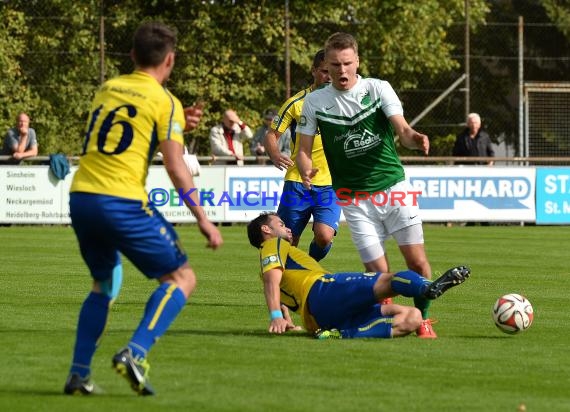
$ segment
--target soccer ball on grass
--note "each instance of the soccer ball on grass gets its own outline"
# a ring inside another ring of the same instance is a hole
[[[500,297],[494,305],[492,315],[496,326],[503,332],[510,334],[516,334],[527,329],[531,326],[533,319],[533,308],[530,302],[523,296],[519,294],[511,293]]]

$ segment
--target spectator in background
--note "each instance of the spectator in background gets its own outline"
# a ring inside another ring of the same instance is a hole
[[[467,117],[467,127],[458,135],[452,152],[453,156],[462,157],[494,157],[495,154],[493,149],[491,140],[489,136],[481,127],[481,119],[478,113],[470,113]],[[486,164],[483,162],[476,162],[474,163],[463,163],[466,164]],[[490,160],[487,164],[491,166],[495,163]]]
[[[264,113],[263,124],[257,130],[250,145],[251,154],[255,156],[263,156],[267,155],[264,143],[266,135],[271,129],[271,124],[278,112],[274,109],[267,109]],[[283,155],[289,157],[291,153],[291,136],[288,128],[280,137],[278,143],[278,150]],[[257,162],[261,164],[266,164],[265,160],[261,160]],[[270,159],[267,164],[272,163]]]
[[[264,139],[267,133],[270,129],[271,123],[277,112],[273,109],[266,109],[263,115],[263,123],[256,131],[254,135],[250,144],[250,151],[253,156],[266,156],[266,151],[264,145]],[[266,164],[266,161],[263,159],[258,159],[258,164]]]
[[[250,128],[241,120],[236,112],[230,109],[225,111],[221,123],[213,127],[210,132],[210,142],[212,154],[214,157],[214,164],[236,164],[240,166],[244,165],[243,141],[252,138],[253,134]],[[236,159],[233,161],[216,161],[215,156],[232,156]]]
[[[30,119],[26,113],[22,112],[18,114],[17,119],[16,127],[9,129],[5,137],[2,152],[3,155],[12,156],[13,160],[9,163],[19,163],[26,158],[37,156],[38,152],[38,145],[35,130],[29,127]]]

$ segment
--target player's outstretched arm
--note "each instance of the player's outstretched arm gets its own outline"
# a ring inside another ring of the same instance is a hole
[[[313,178],[319,170],[312,167],[312,151],[314,140],[314,136],[307,135],[301,134],[299,139],[300,141],[299,151],[296,159],[299,172],[303,181],[303,185],[308,189],[312,188],[311,187],[312,178]]]
[[[290,157],[280,152],[277,142],[281,136],[281,133],[271,128],[267,133],[265,137],[263,142],[266,152],[270,158],[275,167],[282,170],[294,165],[294,162],[290,158]]]
[[[160,143],[160,150],[163,156],[164,165],[174,186],[188,208],[189,208],[196,219],[201,232],[208,241],[207,246],[215,250],[222,245],[223,241],[222,237],[217,227],[210,222],[200,204],[193,178],[184,161],[183,156],[183,147],[180,143],[173,141],[164,141]]]
[[[392,115],[390,120],[397,134],[400,138],[403,145],[408,148],[422,151],[427,156],[429,152],[430,144],[428,136],[418,132],[410,126],[402,115]]]
[[[280,297],[280,287],[279,287],[282,276],[282,268],[273,268],[263,273],[264,293],[270,317],[270,323],[268,331],[272,333],[282,334],[288,330],[289,323],[285,318],[281,308]]]

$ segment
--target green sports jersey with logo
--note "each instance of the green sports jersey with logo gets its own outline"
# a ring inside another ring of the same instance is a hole
[[[389,120],[390,116],[403,114],[402,105],[391,85],[386,81],[358,76],[357,84],[349,90],[337,90],[331,85],[315,91],[306,96],[298,129],[299,133],[314,136],[320,130],[325,153],[331,174],[334,189],[351,189],[353,194],[357,191],[374,192],[385,190],[405,179],[405,174],[395,146],[393,128]]]

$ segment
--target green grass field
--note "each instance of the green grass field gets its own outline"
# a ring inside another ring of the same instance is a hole
[[[106,335],[94,359],[93,378],[107,393],[94,397],[68,397],[61,394],[68,370],[79,308],[91,285],[70,227],[0,227],[0,346],[0,411],[189,411],[517,411],[519,404],[525,404],[528,411],[570,411],[570,371],[568,349],[570,341],[569,303],[570,269],[568,263],[569,227],[496,226],[486,227],[450,227],[425,225],[426,247],[434,272],[441,272],[456,264],[469,264],[473,275],[464,285],[452,290],[432,305],[431,315],[439,321],[435,326],[439,339],[427,342],[414,336],[390,340],[317,341],[299,333],[280,336],[267,334],[268,318],[258,274],[257,251],[247,244],[244,226],[222,227],[226,243],[221,251],[209,251],[194,225],[177,227],[198,276],[198,288],[186,308],[150,354],[151,380],[159,395],[151,398],[138,398],[111,368],[111,356],[128,341],[140,318],[146,299],[155,286],[126,262],[124,286],[112,312]],[[534,323],[529,330],[517,336],[504,335],[494,326],[490,314],[493,303],[501,294],[518,291],[528,297],[535,309]],[[346,226],[342,226],[331,254],[322,263],[332,271],[362,270]],[[392,267],[397,270],[404,266],[392,240],[389,245]],[[306,247],[310,233],[306,233],[301,244]],[[411,302],[399,297],[398,303]]]

